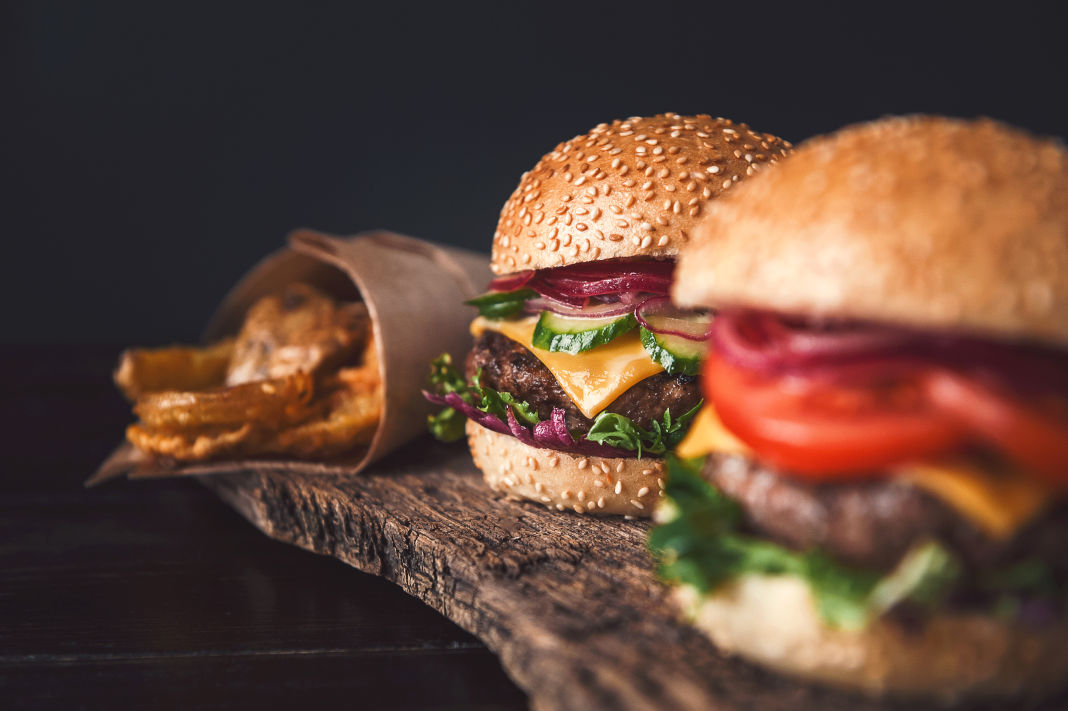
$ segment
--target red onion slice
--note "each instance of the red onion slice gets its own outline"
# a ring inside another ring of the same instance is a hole
[[[546,286],[569,296],[586,297],[633,291],[643,292],[665,296],[670,290],[670,278],[637,273],[638,274],[626,274],[598,280],[585,280],[578,277],[550,275],[540,275],[532,286],[539,291]]]
[[[488,291],[513,291],[527,285],[536,273],[533,269],[515,274],[499,277],[492,280],[488,286]]]
[[[535,279],[529,285],[533,288],[543,297],[559,304],[573,308],[581,308],[587,304],[587,297],[573,295],[557,289],[551,285],[545,284],[543,280]]]
[[[634,312],[634,306],[620,302],[610,303],[589,304],[581,308],[573,308],[545,298],[530,299],[525,303],[525,308],[528,312],[535,313],[546,311],[572,318],[584,318],[597,319],[628,314]]]
[[[887,357],[906,354],[914,344],[916,339],[913,333],[896,329],[863,326],[851,327],[793,327],[775,315],[759,312],[723,311],[714,322],[711,334],[713,346],[727,360],[741,367],[768,372],[777,372],[785,370],[807,370],[818,366],[839,364],[877,358],[884,361]]]
[[[771,375],[787,375],[840,383],[863,383],[902,377],[924,368],[947,367],[1000,385],[1012,391],[1068,398],[1068,354],[1064,350],[1042,346],[1001,342],[963,334],[928,332],[897,327],[863,323],[808,326],[774,314],[745,310],[724,310],[712,323],[711,343],[721,356],[738,367]]]
[[[650,298],[641,303],[635,312],[637,320],[646,330],[659,334],[675,336],[694,341],[705,341],[709,336],[713,318],[712,314],[702,314],[680,309],[674,306],[667,296]]]

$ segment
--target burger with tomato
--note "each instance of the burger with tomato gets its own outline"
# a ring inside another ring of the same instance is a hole
[[[480,311],[471,328],[476,343],[463,366],[441,357],[433,364],[431,400],[447,407],[430,420],[430,430],[442,440],[467,437],[475,462],[492,488],[512,498],[536,501],[564,512],[649,516],[663,483],[663,455],[683,437],[702,399],[696,377],[710,318],[706,312],[676,310],[668,295],[677,254],[706,208],[742,180],[783,157],[791,146],[782,140],[721,118],[664,114],[603,124],[558,145],[525,174],[504,207],[493,239],[491,268],[497,275],[484,294],[469,302]]]
[[[868,692],[949,698],[1043,694],[1068,680],[1068,289],[1068,154],[1063,145],[990,121],[905,116],[852,127],[803,144],[790,159],[716,202],[681,255],[672,296],[681,307],[716,310],[701,378],[705,402],[671,466],[666,493],[650,543],[661,569],[694,621],[719,647],[786,673]]]

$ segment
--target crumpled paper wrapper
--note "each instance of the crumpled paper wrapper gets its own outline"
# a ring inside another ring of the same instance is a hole
[[[366,304],[373,326],[385,396],[381,419],[371,443],[340,458],[324,461],[285,459],[240,459],[181,464],[163,462],[146,456],[127,443],[118,448],[86,483],[87,487],[127,473],[132,479],[227,473],[254,469],[322,475],[354,474],[425,432],[427,416],[434,408],[420,393],[426,385],[431,360],[446,351],[461,363],[472,342],[468,329],[476,310],[462,303],[482,292],[492,277],[486,256],[384,231],[368,232],[344,239],[304,228],[290,234],[287,247],[263,259],[231,291],[216,312],[204,335],[209,343],[239,330],[245,314],[257,299],[293,281],[304,281],[338,297],[360,299]]]

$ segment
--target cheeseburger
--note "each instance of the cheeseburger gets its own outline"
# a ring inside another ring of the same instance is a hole
[[[705,403],[677,452],[651,541],[660,568],[695,621],[720,647],[787,673],[873,693],[931,696],[1042,694],[1068,679],[1068,624],[1066,620],[1068,441],[1068,155],[1062,145],[989,121],[912,117],[881,120],[807,142],[784,163],[717,201],[682,252],[672,296],[681,307],[716,310],[701,378]]]
[[[497,275],[484,295],[471,301],[480,311],[471,328],[475,343],[463,370],[443,358],[435,362],[431,378],[435,391],[427,397],[448,407],[430,421],[431,430],[441,439],[458,439],[466,433],[476,463],[492,488],[514,498],[538,501],[562,511],[648,516],[661,490],[663,454],[683,437],[702,399],[696,377],[710,318],[707,313],[676,310],[668,296],[676,255],[708,205],[738,182],[787,154],[789,143],[724,119],[666,114],[603,124],[556,147],[527,172],[503,208],[492,246],[491,268]]]

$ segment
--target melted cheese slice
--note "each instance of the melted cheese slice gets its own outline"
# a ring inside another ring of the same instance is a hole
[[[1004,540],[1010,538],[1043,510],[1053,498],[1052,491],[1020,471],[991,472],[974,461],[962,460],[912,463],[897,467],[892,474],[924,490],[943,501],[994,538]],[[751,450],[724,427],[712,406],[706,403],[696,417],[690,431],[676,449],[678,456],[689,458],[713,453],[734,454],[750,454]]]
[[[1034,479],[1019,471],[992,473],[969,461],[961,460],[949,462],[925,462],[903,465],[896,470],[895,474],[941,499],[978,525],[994,538],[1008,539],[1043,510],[1053,497],[1052,492]]]
[[[675,453],[682,458],[698,457],[711,453],[736,454],[750,454],[752,450],[722,425],[715,408],[706,402],[696,415],[690,429],[684,438],[676,447]]]
[[[586,417],[593,418],[624,392],[639,382],[664,370],[660,365],[652,361],[641,343],[636,329],[605,344],[579,354],[555,353],[532,346],[532,337],[537,321],[535,316],[526,319],[495,321],[479,317],[471,324],[471,333],[477,337],[485,330],[497,331],[525,347],[546,366],[556,379],[565,393]]]

